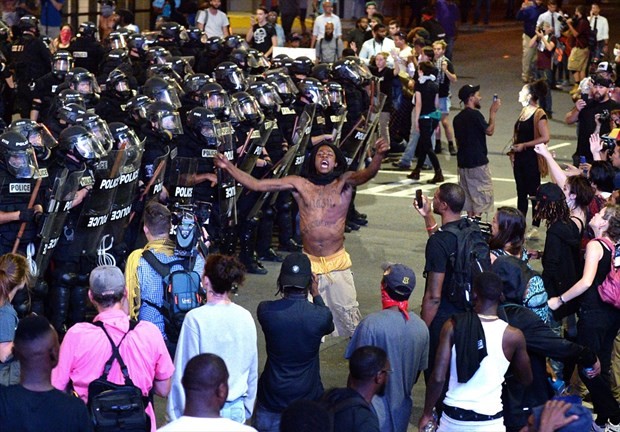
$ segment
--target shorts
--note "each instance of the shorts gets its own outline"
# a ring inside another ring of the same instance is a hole
[[[485,165],[473,168],[458,168],[459,178],[459,185],[464,189],[466,197],[464,208],[465,211],[480,214],[492,211],[494,203],[493,187],[489,165]]]
[[[581,48],[573,47],[568,60],[568,70],[575,72],[585,72],[588,64],[589,56],[589,48]]]
[[[442,114],[449,114],[451,106],[451,100],[450,96],[446,97],[440,97],[439,100],[439,110],[440,110]]]

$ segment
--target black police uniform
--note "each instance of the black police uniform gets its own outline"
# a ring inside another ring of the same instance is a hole
[[[129,115],[125,110],[127,101],[122,100],[109,91],[105,91],[100,95],[100,99],[95,107],[95,113],[108,123],[115,122],[127,122]]]
[[[50,114],[50,109],[53,99],[59,91],[59,87],[64,81],[64,77],[60,77],[53,72],[49,72],[40,78],[36,80],[33,90],[33,99],[39,99],[41,102],[38,107],[39,115],[37,121],[40,123],[44,123]]]
[[[99,66],[103,59],[105,51],[102,45],[94,38],[86,36],[81,36],[74,39],[68,48],[68,50],[72,55],[74,59],[74,67],[81,67],[86,69],[95,75],[98,71]]]

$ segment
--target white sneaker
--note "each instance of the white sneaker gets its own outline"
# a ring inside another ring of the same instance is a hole
[[[620,432],[620,424],[615,425],[609,421],[608,421],[605,427],[605,432]]]

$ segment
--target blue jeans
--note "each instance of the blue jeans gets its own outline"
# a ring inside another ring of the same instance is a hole
[[[262,406],[260,402],[256,404],[254,422],[253,426],[260,432],[279,432],[280,430],[281,413],[276,413],[268,410]]]
[[[404,166],[411,166],[414,158],[420,134],[415,128],[413,124],[415,121],[415,107],[413,112],[412,110],[412,125],[409,140],[406,147],[405,151],[401,157],[400,164]],[[427,157],[424,163],[430,166],[430,161]],[[435,135],[433,131],[432,141],[434,142],[434,137]]]
[[[245,423],[246,418],[246,414],[244,402],[245,396],[242,396],[232,401],[226,401],[226,402],[220,411],[221,416],[242,424]]]

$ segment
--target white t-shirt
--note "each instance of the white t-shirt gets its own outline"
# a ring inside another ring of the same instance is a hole
[[[324,37],[325,29],[325,24],[329,22],[334,23],[334,36],[338,38],[342,36],[342,31],[340,18],[336,15],[332,13],[331,16],[328,17],[324,14],[319,15],[315,20],[313,30],[313,36],[319,39]]]
[[[242,432],[258,432],[254,428],[236,422],[226,418],[200,418],[196,417],[182,416],[176,420],[158,429],[158,432]]]
[[[196,23],[204,24],[204,32],[206,33],[207,37],[211,37],[215,36],[219,37],[223,37],[224,35],[222,28],[229,25],[229,20],[227,16],[223,11],[217,10],[217,13],[215,15],[211,13],[209,9],[211,8],[199,11],[196,19]]]

